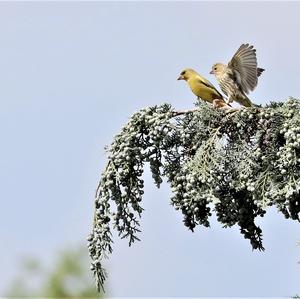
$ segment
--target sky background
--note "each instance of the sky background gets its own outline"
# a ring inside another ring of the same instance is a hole
[[[175,80],[182,69],[192,67],[216,84],[209,72],[214,62],[228,62],[241,43],[249,42],[256,47],[259,65],[267,70],[260,76],[258,88],[250,95],[255,103],[265,103],[271,100],[283,100],[290,96],[299,97],[300,41],[299,37],[300,19],[300,2],[110,2],[23,2],[0,2],[0,134],[1,138],[0,157],[0,235],[1,239],[0,260],[0,296],[4,294],[11,279],[16,275],[18,262],[23,256],[32,255],[50,264],[59,249],[84,243],[92,224],[94,191],[106,162],[104,148],[134,112],[144,107],[169,102],[177,109],[192,109],[195,98],[184,82]],[[142,219],[142,241],[129,248],[126,241],[115,238],[114,252],[105,265],[109,272],[107,287],[109,296],[170,296],[261,297],[290,296],[300,292],[300,248],[295,245],[300,239],[299,224],[285,218],[272,208],[264,218],[258,221],[263,229],[265,252],[252,251],[250,243],[241,236],[237,228],[224,229],[212,218],[211,229],[199,228],[193,234],[182,225],[182,216],[169,205],[170,189],[165,183],[159,191],[155,188],[150,176],[147,172],[143,205],[145,209]]]

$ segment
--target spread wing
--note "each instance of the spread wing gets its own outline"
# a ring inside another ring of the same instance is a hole
[[[233,71],[237,80],[237,82],[240,87],[245,93],[249,93],[251,91],[256,87],[258,74],[257,65],[256,51],[253,47],[248,44],[242,44],[232,58],[228,65]]]

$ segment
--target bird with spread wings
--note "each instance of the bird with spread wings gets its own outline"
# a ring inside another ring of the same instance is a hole
[[[248,44],[242,44],[236,52],[233,57],[227,65],[220,63],[214,64],[210,73],[215,75],[221,89],[228,98],[228,103],[235,101],[244,106],[249,107],[253,106],[253,104],[246,94],[254,90],[258,82],[258,78],[264,70],[264,69],[257,67],[257,62],[256,51],[253,47]]]

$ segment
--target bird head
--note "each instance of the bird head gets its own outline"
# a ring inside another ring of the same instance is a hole
[[[212,71],[211,69],[210,74],[218,75],[223,73],[224,69],[226,66],[220,63],[217,63],[212,66]]]
[[[198,74],[192,69],[187,69],[183,70],[180,74],[180,76],[176,79],[179,80],[183,80],[188,81],[190,77],[191,78],[193,75]]]

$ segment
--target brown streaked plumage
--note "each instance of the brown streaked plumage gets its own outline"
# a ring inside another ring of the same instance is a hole
[[[258,78],[264,70],[264,69],[257,67],[256,51],[253,47],[248,44],[242,44],[234,55],[230,62],[226,65],[221,63],[214,64],[210,73],[214,74],[219,84],[221,89],[228,98],[229,102],[235,101],[244,106],[248,107],[253,106],[252,101],[246,96],[249,92],[254,90],[258,82]]]

